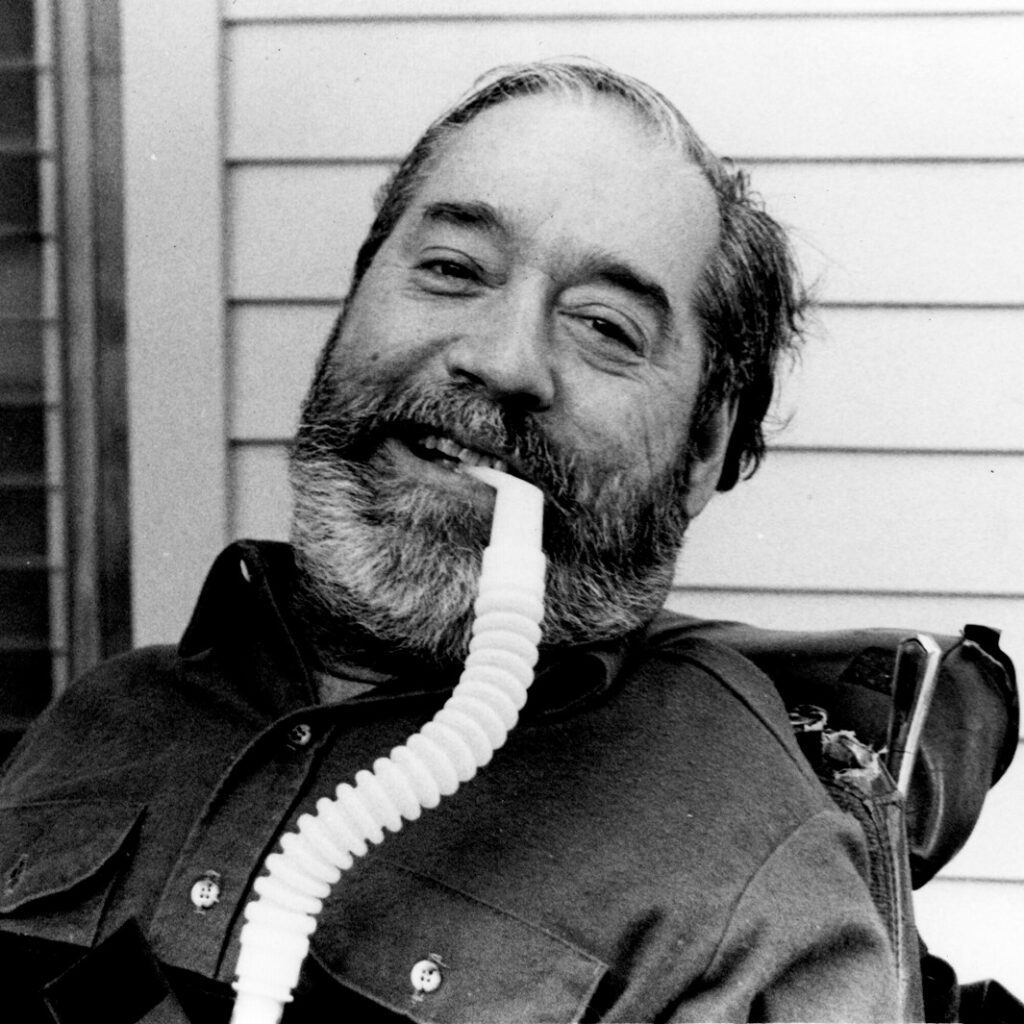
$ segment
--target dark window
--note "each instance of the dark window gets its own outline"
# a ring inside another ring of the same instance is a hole
[[[47,293],[45,247],[53,242],[44,236],[44,206],[57,197],[43,195],[42,180],[53,179],[40,166],[53,157],[44,152],[39,130],[39,76],[48,73],[37,59],[34,4],[28,0],[0,0],[0,141],[0,730],[11,735],[45,705],[55,687],[55,659],[62,658],[51,623],[50,567],[60,560],[62,541],[50,515],[46,398],[53,381],[47,379],[45,324],[55,311],[44,309]]]
[[[0,0],[0,755],[72,677],[103,656],[128,645],[126,490],[124,486],[124,399],[119,176],[98,161],[118,164],[119,140],[116,135],[119,76],[115,0],[61,6],[56,0]],[[74,194],[93,198],[72,208],[63,201],[68,176],[77,176]],[[77,311],[85,300],[90,316],[68,319],[67,289],[74,289]],[[89,183],[104,177],[103,203]],[[66,100],[83,95],[94,97],[86,107]]]

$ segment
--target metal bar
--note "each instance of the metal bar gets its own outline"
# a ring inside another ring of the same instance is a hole
[[[924,726],[937,682],[942,655],[942,649],[932,636],[922,633],[904,638],[898,645],[892,683],[892,702],[886,746],[886,766],[896,780],[899,791],[906,798],[908,792]]]

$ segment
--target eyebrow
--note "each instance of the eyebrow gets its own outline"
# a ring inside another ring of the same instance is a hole
[[[654,315],[663,334],[670,335],[674,328],[673,308],[666,291],[662,286],[626,261],[604,251],[592,251],[584,254],[581,259],[573,263],[569,277],[579,280],[602,282],[629,294],[639,301]],[[508,239],[513,235],[512,228],[500,211],[488,203],[479,201],[437,201],[426,206],[421,217],[424,223],[446,224],[478,231]]]
[[[512,232],[505,220],[496,208],[485,202],[467,201],[468,202],[438,201],[425,206],[422,216],[423,222],[445,224],[469,228],[510,238]]]

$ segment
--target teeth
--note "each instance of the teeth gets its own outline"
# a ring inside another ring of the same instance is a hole
[[[448,438],[440,437],[436,439],[435,448],[446,456],[463,461],[463,452],[468,454],[468,450],[463,448]]]
[[[463,464],[492,468],[503,472],[507,471],[506,463],[502,460],[461,446],[449,438],[441,436],[430,435],[420,440],[420,444],[427,449],[434,449],[446,456]]]

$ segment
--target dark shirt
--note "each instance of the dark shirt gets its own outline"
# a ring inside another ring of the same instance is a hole
[[[767,678],[739,655],[702,638],[697,627],[651,641],[643,636],[546,657],[515,730],[475,780],[355,862],[327,898],[287,1021],[317,1020],[350,1007],[356,1019],[461,1021],[678,1020],[892,1020],[897,1013],[891,953],[866,887],[863,838],[855,824],[832,804],[795,746],[781,702]],[[445,700],[456,680],[429,673],[384,682],[341,703],[324,704],[281,600],[293,568],[287,546],[245,542],[228,547],[214,566],[180,646],[147,648],[108,662],[72,686],[33,728],[10,760],[0,791],[0,929],[5,967],[21,982],[25,1018],[39,1005],[36,990],[92,947],[95,951],[51,991],[51,1002],[71,1004],[61,1021],[88,1020],[87,999],[107,1000],[99,1019],[227,1021],[242,910],[265,857],[297,816],[417,730]],[[157,1016],[116,1016],[118,994],[96,980],[129,962],[166,980],[171,990]],[[415,991],[410,972],[425,960],[438,965],[442,984],[429,994]]]

